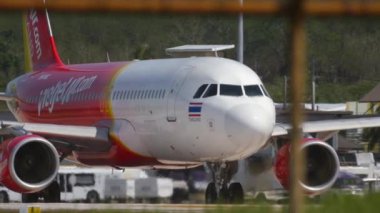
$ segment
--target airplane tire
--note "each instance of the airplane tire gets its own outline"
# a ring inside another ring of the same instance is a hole
[[[230,198],[230,202],[233,203],[240,204],[244,202],[244,194],[242,186],[240,183],[234,182],[236,183],[231,183],[228,190],[229,192]]]
[[[47,203],[59,203],[61,201],[60,196],[60,187],[57,181],[53,181],[43,192],[44,202]]]
[[[9,202],[9,198],[7,192],[3,191],[2,191],[0,193],[0,203],[8,203]]]
[[[208,204],[215,204],[217,201],[217,196],[216,187],[214,183],[212,182],[210,183],[209,183],[206,189],[205,196],[205,203]]]

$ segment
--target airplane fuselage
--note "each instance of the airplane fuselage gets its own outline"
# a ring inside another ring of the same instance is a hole
[[[105,126],[110,129],[110,144],[117,145],[119,150],[118,159],[113,163],[122,166],[129,165],[123,155],[132,156],[133,160],[142,164],[151,164],[177,162],[231,161],[244,158],[258,151],[269,139],[275,123],[275,113],[273,103],[255,72],[240,63],[228,59],[203,57],[199,58],[167,59],[96,64],[68,65],[64,67],[48,67],[46,71],[28,73],[10,82],[7,87],[7,93],[17,98],[7,104],[19,121],[70,125]],[[80,152],[77,157],[80,161]]]

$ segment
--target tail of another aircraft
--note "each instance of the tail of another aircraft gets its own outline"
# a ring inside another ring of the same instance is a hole
[[[48,14],[46,10],[36,10],[32,9],[27,11],[24,15],[23,20],[23,31],[25,54],[25,71],[43,71],[47,67],[51,65],[64,66],[57,51],[49,20]]]

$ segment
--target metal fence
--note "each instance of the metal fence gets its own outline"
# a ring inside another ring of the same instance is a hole
[[[292,186],[290,204],[290,212],[303,212],[302,194],[297,180],[302,179],[303,158],[302,153],[293,151],[299,149],[302,133],[301,125],[303,118],[303,110],[300,103],[303,103],[303,99],[305,90],[306,62],[305,19],[308,16],[380,16],[380,1],[376,0],[244,0],[243,4],[238,0],[54,0],[46,1],[46,6],[42,0],[0,0],[0,10],[21,10],[31,8],[43,8],[47,7],[50,10],[75,11],[109,11],[120,12],[124,11],[139,12],[161,12],[184,13],[229,13],[233,14],[242,12],[254,15],[279,16],[285,16],[289,18],[291,30],[291,36],[289,40],[291,44],[291,70],[292,120],[293,129],[291,134],[293,150],[292,151]]]

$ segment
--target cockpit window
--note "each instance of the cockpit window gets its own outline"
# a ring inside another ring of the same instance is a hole
[[[246,85],[248,86],[244,86],[244,88],[246,95],[250,97],[259,96],[263,96],[263,93],[258,85]]]
[[[212,96],[216,96],[217,94],[217,84],[211,84],[208,88],[203,96],[203,98],[211,97]]]
[[[270,96],[268,92],[264,86],[265,85],[260,85],[260,86],[262,89],[264,93],[267,97],[271,97]]]
[[[206,84],[202,84],[204,85],[200,86],[193,97],[195,99],[196,99],[200,98],[203,93],[206,89],[208,85]]]
[[[233,85],[221,84],[220,87],[220,95],[227,96],[236,96],[236,97],[244,95],[243,94],[242,89],[240,85]]]

